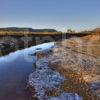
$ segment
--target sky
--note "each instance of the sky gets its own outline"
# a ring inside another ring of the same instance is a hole
[[[93,29],[97,27],[100,27],[100,0],[0,0],[0,27],[28,27],[40,29],[47,28],[56,29],[59,31],[67,31],[67,29],[73,29],[77,31]]]

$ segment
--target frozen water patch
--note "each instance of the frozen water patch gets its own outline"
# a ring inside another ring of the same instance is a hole
[[[43,59],[45,58],[38,60],[36,63],[36,69],[31,75],[30,73],[29,80],[29,84],[35,88],[36,94],[36,98],[37,96],[39,100],[43,100],[49,98],[47,97],[49,96],[45,95],[46,89],[51,90],[53,89],[58,90],[60,85],[60,84],[66,79],[57,72],[50,69],[47,64],[46,59],[47,58]]]
[[[61,76],[60,73],[59,73],[55,71],[54,71],[48,67],[49,61],[46,57],[44,57],[40,59],[36,62],[35,71],[31,74],[29,76],[29,85],[33,87],[34,87],[36,93],[35,96],[36,97],[40,100],[81,100],[83,99],[76,94],[68,93],[62,93],[61,89],[60,91],[60,86],[64,81],[65,79],[66,81],[65,77]],[[55,90],[59,93],[59,96],[57,97],[48,96],[47,97],[46,90],[50,91]]]
[[[52,90],[53,89],[57,90],[60,84],[64,81],[64,77],[60,76],[61,75],[57,72],[55,72],[50,69],[46,70],[48,69],[43,69],[45,70],[38,70],[34,72],[30,75],[29,82],[32,87],[33,85],[36,91],[36,96],[41,100],[45,100],[43,99],[48,97],[45,95],[45,89]]]
[[[78,94],[74,93],[76,94],[72,93],[63,93],[58,97],[52,97],[49,99],[47,100],[83,100],[82,97],[81,98]]]

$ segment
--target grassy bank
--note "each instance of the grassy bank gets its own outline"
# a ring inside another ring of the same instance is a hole
[[[82,36],[82,37],[88,34],[67,34],[59,32],[7,32],[3,31],[5,32],[0,32],[0,56],[2,56],[11,53],[9,52],[13,52],[17,50],[27,48],[31,46],[34,46],[35,45],[44,43],[49,42],[59,41],[66,38],[69,38],[77,36],[79,37]]]

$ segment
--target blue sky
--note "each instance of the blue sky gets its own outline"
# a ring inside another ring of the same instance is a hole
[[[86,29],[91,29],[100,26],[100,0],[0,0],[0,27],[24,27],[41,28],[54,28],[61,31],[65,31],[70,28],[74,29],[78,31]]]

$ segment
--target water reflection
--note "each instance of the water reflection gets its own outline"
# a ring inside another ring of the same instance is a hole
[[[26,89],[27,82],[28,76],[33,70],[32,67],[33,62],[35,61],[35,57],[33,56],[31,56],[29,55],[35,53],[37,48],[41,48],[41,50],[44,50],[49,48],[53,46],[55,44],[53,43],[47,43],[40,45],[31,47],[23,50],[20,50],[3,57],[0,57],[0,100],[31,100],[31,98],[30,94]]]

